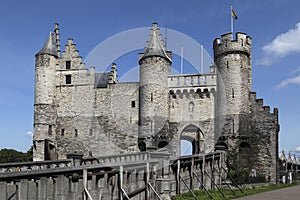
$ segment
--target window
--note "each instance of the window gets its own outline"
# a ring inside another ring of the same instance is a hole
[[[153,102],[153,93],[151,93],[151,102]]]
[[[89,135],[92,136],[93,134],[93,129],[89,129]]]
[[[131,101],[131,107],[134,108],[135,108],[135,101]]]
[[[49,125],[48,130],[48,135],[51,136],[52,136],[52,125]]]
[[[61,129],[61,136],[64,136],[65,130],[66,129]]]
[[[189,111],[189,112],[193,112],[194,110],[194,103],[193,102],[189,102],[189,109],[188,107]]]
[[[71,69],[71,61],[66,61],[66,69]]]
[[[75,129],[75,134],[74,134],[76,138],[78,135],[78,131],[79,130]]]
[[[234,98],[234,89],[232,87],[232,98]]]
[[[66,84],[71,84],[72,80],[71,82],[71,75],[67,75],[65,76],[66,80]]]

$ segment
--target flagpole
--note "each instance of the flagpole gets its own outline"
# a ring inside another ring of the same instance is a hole
[[[231,32],[233,35],[233,22],[232,9],[233,9],[231,4],[230,11],[231,25]]]
[[[181,46],[181,66],[180,73],[183,74],[183,46]]]

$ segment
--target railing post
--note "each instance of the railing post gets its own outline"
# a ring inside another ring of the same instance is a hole
[[[84,200],[88,200],[87,199],[86,191],[85,191],[88,185],[87,184],[87,169],[83,169],[83,194]]]
[[[205,167],[206,163],[205,156],[204,154],[202,157],[203,164],[202,162],[202,182],[205,187],[206,187],[207,183],[206,185],[205,170],[206,165]]]
[[[149,173],[150,169],[149,162],[147,162],[146,165],[146,179],[145,186],[146,190],[145,193],[146,191],[145,196],[146,194],[145,198],[146,200],[150,200],[150,193],[148,185],[150,178],[150,171]]]
[[[19,185],[18,190],[18,194],[19,200],[27,200],[28,198],[28,180],[26,179],[22,180],[17,184]]]
[[[191,164],[190,177],[191,177],[190,184],[190,188],[193,192],[194,188],[194,157],[192,157]]]
[[[177,184],[177,194],[180,194],[180,161],[178,158],[177,163],[177,178],[176,176]]]
[[[215,158],[213,153],[212,157],[211,170],[211,176],[213,180],[213,182],[215,182],[215,172],[214,174],[215,168]],[[212,188],[215,189],[215,187],[213,183]]]
[[[4,180],[4,182],[0,182],[0,194],[2,194],[2,198],[5,199],[7,199],[7,184]]]
[[[123,190],[122,192],[123,186],[123,166],[120,166],[119,173],[119,192],[120,200],[123,200]]]

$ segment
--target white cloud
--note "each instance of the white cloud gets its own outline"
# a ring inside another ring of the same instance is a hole
[[[27,133],[26,131],[26,137],[32,138],[33,136],[33,132],[32,131],[28,131]]]
[[[300,146],[296,146],[298,147],[295,147],[295,151],[300,152]]]
[[[300,74],[300,67],[298,67],[298,68],[290,72],[290,74],[294,75],[295,74]]]
[[[300,75],[298,75],[298,76],[286,79],[287,80],[284,80],[279,84],[274,88],[276,89],[280,89],[285,87],[291,84],[299,84],[300,86]]]
[[[282,58],[290,54],[295,53],[300,53],[300,22],[298,23],[297,23],[294,29],[290,29],[290,30],[277,36],[272,42],[266,45],[262,48],[265,53],[265,57],[257,61],[258,64],[265,65],[269,65],[271,64],[279,58]]]

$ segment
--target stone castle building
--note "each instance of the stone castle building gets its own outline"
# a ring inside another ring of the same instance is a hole
[[[242,161],[245,165],[255,169],[257,173],[275,181],[277,172],[278,144],[278,135],[279,129],[277,108],[271,114],[269,106],[264,106],[263,99],[256,99],[256,93],[251,90],[252,81],[251,38],[243,33],[237,33],[234,40],[232,33],[225,34],[213,41],[214,57],[214,65],[210,66],[210,73],[171,75],[172,52],[167,50],[163,41],[156,23],[154,23],[147,43],[143,53],[139,54],[140,76],[140,82],[118,82],[117,69],[116,64],[112,64],[110,72],[96,73],[94,67],[87,69],[72,39],[69,39],[64,51],[60,51],[59,28],[57,23],[54,32],[50,34],[44,46],[36,55],[36,66],[34,110],[34,160],[46,160],[65,159],[66,155],[75,152],[88,156],[95,156],[115,154],[138,151],[166,151],[175,156],[180,156],[180,140],[191,141],[193,154],[206,153],[218,150],[227,150],[235,147],[239,149]]]

